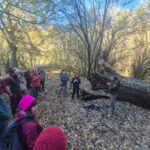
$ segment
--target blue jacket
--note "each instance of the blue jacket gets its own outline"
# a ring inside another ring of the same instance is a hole
[[[67,84],[68,80],[68,75],[63,73],[60,75],[60,79],[62,84],[63,85]]]

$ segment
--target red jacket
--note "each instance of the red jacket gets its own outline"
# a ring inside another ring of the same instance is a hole
[[[40,84],[40,79],[38,75],[32,75],[31,80],[32,86],[35,87],[40,87],[41,83]]]
[[[17,118],[18,120],[23,118],[26,117],[31,119],[31,121],[26,122],[22,124],[21,130],[23,138],[24,144],[25,142],[26,150],[33,150],[33,147],[36,140],[42,130],[42,128],[39,124],[35,119],[31,113],[31,115],[26,113],[25,111],[20,111],[17,116]]]

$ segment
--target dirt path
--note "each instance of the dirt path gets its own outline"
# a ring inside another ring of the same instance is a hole
[[[38,117],[43,127],[47,127],[53,124],[59,125],[63,127],[67,135],[68,143],[68,150],[131,150],[150,150],[150,111],[131,105],[127,103],[120,102],[116,102],[116,112],[114,116],[110,116],[110,109],[108,108],[109,100],[102,99],[97,101],[100,106],[100,111],[92,110],[86,110],[82,107],[87,104],[77,99],[71,100],[71,91],[69,90],[67,97],[58,98],[57,90],[59,83],[57,79],[53,80],[48,80],[46,85],[47,89],[46,94],[41,96],[39,99],[39,110]]]

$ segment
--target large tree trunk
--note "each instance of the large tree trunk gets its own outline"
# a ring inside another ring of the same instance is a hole
[[[115,74],[116,77],[117,75],[119,79],[121,84],[119,89],[118,96],[118,100],[125,101],[132,103],[145,108],[150,108],[150,83],[143,82],[139,80],[137,80],[130,78],[124,77],[118,74],[110,68],[105,68],[105,69],[91,74],[90,82],[92,87],[92,90],[96,90],[98,92],[99,90],[102,91],[107,91],[108,86],[107,85],[107,81],[108,83]],[[90,98],[88,96],[88,99],[96,99],[96,95],[94,94],[92,98],[92,94],[91,90],[90,92],[87,91],[82,94],[84,98],[85,99],[86,99],[85,94],[86,93],[90,95]],[[104,94],[98,93],[97,92],[97,98],[101,96],[103,97],[105,96],[103,95],[108,96]]]
[[[11,58],[10,67],[18,67],[17,56],[17,48],[13,43],[9,43],[9,44],[11,51]]]

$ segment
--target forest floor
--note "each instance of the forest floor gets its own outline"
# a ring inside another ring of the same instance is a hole
[[[129,103],[116,101],[116,105],[115,114],[111,115],[109,106],[110,102],[109,100],[103,99],[96,100],[96,102],[100,106],[100,110],[96,110],[84,109],[84,106],[92,102],[85,102],[79,99],[71,100],[71,89],[68,90],[68,95],[65,97],[58,98],[58,93],[57,95],[59,85],[59,81],[56,79],[51,79],[46,82],[46,91],[40,95],[39,99],[38,116],[40,123],[43,127],[47,127],[51,125],[58,125],[62,127],[65,131],[67,136],[68,146],[68,150],[150,150],[150,111],[130,104]]]

